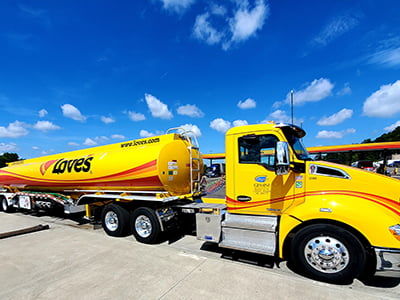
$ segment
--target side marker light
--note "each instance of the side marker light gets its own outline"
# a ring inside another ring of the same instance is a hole
[[[389,227],[389,230],[393,235],[396,239],[400,241],[400,224],[399,224]]]

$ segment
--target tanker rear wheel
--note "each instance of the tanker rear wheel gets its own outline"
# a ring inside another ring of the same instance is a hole
[[[131,225],[132,232],[137,241],[147,244],[151,244],[155,243],[159,240],[161,232],[161,227],[157,216],[154,210],[146,207],[140,207],[133,211],[130,221]]]
[[[111,236],[118,237],[124,236],[127,234],[129,221],[129,212],[124,208],[119,205],[114,204],[110,204],[103,208],[101,220],[102,220],[102,226],[104,230],[107,234]]]
[[[7,199],[5,197],[1,197],[1,208],[4,212],[9,213],[11,213],[15,211],[15,208],[9,205],[8,204]]]

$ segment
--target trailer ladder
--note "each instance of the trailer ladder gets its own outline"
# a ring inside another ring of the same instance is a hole
[[[198,192],[200,188],[201,172],[201,168],[200,170],[201,164],[201,159],[199,149],[200,148],[192,145],[188,148],[190,148],[190,169],[191,189],[191,193]]]
[[[193,194],[200,191],[201,171],[201,154],[200,154],[198,141],[193,131],[186,130],[183,128],[178,127],[176,128],[171,128],[167,130],[167,134],[171,132],[176,130],[180,136],[184,138],[189,144],[188,148],[190,155],[190,172],[191,190],[191,194]]]

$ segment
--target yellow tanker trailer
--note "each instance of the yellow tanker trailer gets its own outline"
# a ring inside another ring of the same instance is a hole
[[[62,207],[67,214],[85,210],[85,204],[89,204],[93,207],[119,201],[119,205],[109,205],[103,211],[103,224],[108,234],[113,235],[121,235],[125,233],[123,229],[129,218],[129,210],[122,208],[130,203],[156,202],[159,211],[144,209],[146,218],[160,218],[164,221],[172,218],[173,213],[169,210],[162,211],[163,204],[167,203],[192,200],[197,195],[202,167],[202,161],[196,142],[186,134],[169,133],[153,137],[80,150],[14,162],[0,170],[1,204],[3,211],[11,211],[16,208],[28,209]],[[89,209],[86,214],[91,215]]]

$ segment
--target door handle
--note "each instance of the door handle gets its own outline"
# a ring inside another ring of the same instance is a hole
[[[237,197],[237,200],[243,202],[247,202],[252,200],[253,199],[249,196],[243,195],[241,195]]]

